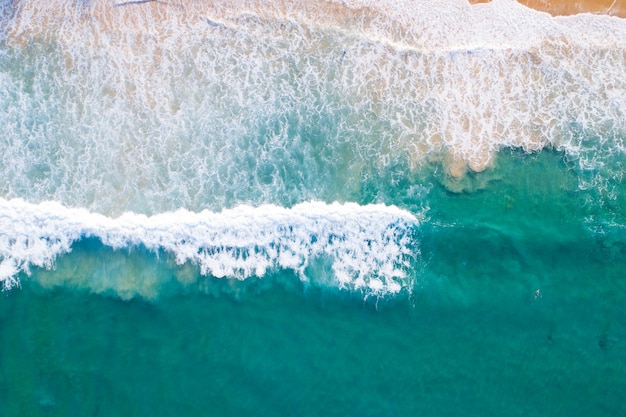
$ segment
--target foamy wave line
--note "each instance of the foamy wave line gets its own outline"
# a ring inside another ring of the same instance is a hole
[[[405,285],[405,270],[412,255],[410,229],[418,220],[411,214],[393,206],[306,202],[289,209],[270,205],[255,207],[244,206],[217,213],[206,211],[197,213],[181,210],[148,216],[128,212],[115,219],[82,209],[68,208],[56,202],[29,203],[20,199],[0,200],[0,282],[6,290],[19,284],[18,276],[21,271],[29,275],[31,266],[53,269],[56,258],[71,251],[73,243],[85,238],[98,238],[105,245],[115,249],[143,246],[154,251],[166,251],[175,255],[176,262],[181,265],[190,262],[198,265],[203,275],[243,279],[254,276],[261,277],[271,270],[288,269],[295,271],[306,281],[306,267],[316,259],[323,258],[331,262],[335,285],[343,288],[364,290],[370,293],[398,293]]]

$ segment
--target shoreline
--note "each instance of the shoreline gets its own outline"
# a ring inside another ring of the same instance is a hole
[[[585,13],[599,14],[613,16],[622,18],[626,18],[626,0],[530,0],[516,0],[525,6],[539,11],[548,13],[553,16],[566,16]],[[490,3],[492,0],[469,0],[470,4]]]

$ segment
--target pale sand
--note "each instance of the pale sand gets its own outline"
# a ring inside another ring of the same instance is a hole
[[[626,18],[626,0],[517,0],[521,3],[531,8],[541,11],[549,13],[554,16],[561,15],[571,15],[581,13],[585,13],[604,14]],[[469,0],[470,4],[483,3],[487,3],[492,0]]]

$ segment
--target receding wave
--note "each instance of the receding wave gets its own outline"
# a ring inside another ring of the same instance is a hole
[[[147,216],[129,212],[115,219],[81,209],[68,208],[53,202],[34,204],[16,200],[0,200],[0,282],[7,289],[19,284],[19,272],[30,273],[31,267],[54,268],[56,258],[71,251],[74,243],[86,238],[97,238],[106,246],[116,250],[141,246],[155,252],[171,253],[179,265],[196,264],[202,274],[217,278],[238,278],[262,277],[271,271],[292,270],[304,281],[309,279],[305,269],[315,261],[323,258],[333,272],[329,285],[374,294],[396,293],[408,286],[406,270],[411,259],[416,256],[413,228],[419,222],[413,215],[398,208],[381,205],[331,204],[316,202],[303,203],[288,209],[269,205],[258,207],[240,207],[218,213],[206,211],[195,213],[184,210]]]

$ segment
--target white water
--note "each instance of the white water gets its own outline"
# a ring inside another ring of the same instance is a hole
[[[178,264],[191,263],[198,266],[202,274],[218,277],[239,278],[260,277],[279,269],[293,270],[304,280],[308,279],[305,270],[314,261],[322,258],[331,264],[335,286],[377,294],[396,293],[407,285],[405,271],[410,257],[418,255],[408,246],[413,245],[410,229],[417,225],[417,219],[407,211],[381,205],[329,204],[310,202],[297,205],[290,209],[268,205],[254,208],[244,206],[218,213],[206,211],[195,213],[183,210],[150,216],[129,213],[113,218],[79,209],[67,208],[53,202],[33,204],[18,200],[0,200],[0,282],[6,289],[18,284],[18,273],[29,273],[31,267],[54,268],[56,258],[71,251],[72,244],[83,238],[98,238],[103,244],[116,250],[142,246],[154,252],[164,251],[174,254]]]
[[[151,214],[185,208],[193,211],[269,203],[286,206],[309,200],[358,200],[362,178],[403,163],[416,169],[429,162],[442,163],[452,178],[488,168],[501,148],[520,148],[532,153],[549,146],[563,151],[581,170],[592,170],[610,156],[623,154],[626,128],[626,20],[601,16],[551,17],[506,0],[471,7],[462,0],[397,2],[385,1],[316,2],[306,1],[248,2],[198,2],[181,8],[153,3],[112,7],[110,2],[78,3],[66,0],[44,1],[5,2],[0,59],[0,121],[3,147],[0,164],[0,197],[57,202],[114,216],[126,211]]]

